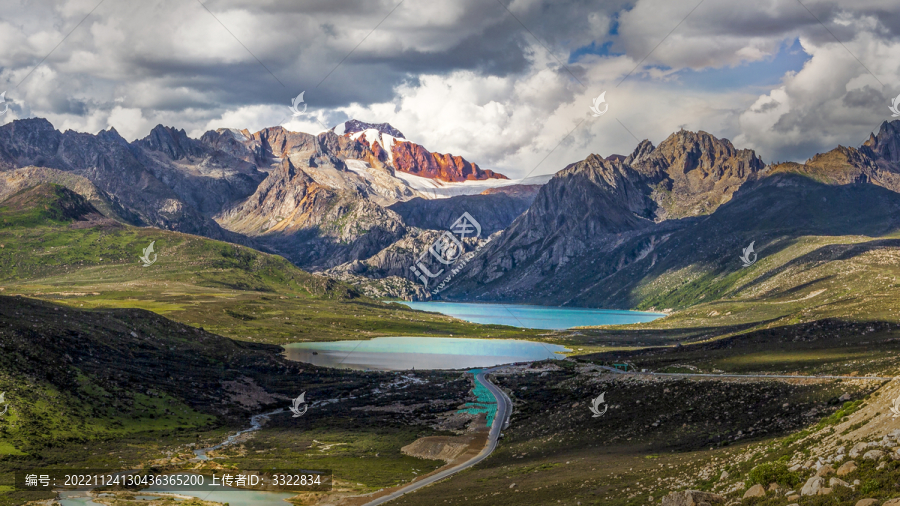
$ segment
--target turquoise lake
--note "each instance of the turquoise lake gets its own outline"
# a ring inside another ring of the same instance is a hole
[[[507,304],[436,302],[405,302],[399,302],[414,309],[440,313],[474,323],[485,324],[498,324],[526,328],[553,330],[559,330],[582,326],[625,324],[648,322],[665,316],[666,314],[623,310],[611,310]]]
[[[465,369],[492,366],[517,362],[527,362],[564,357],[559,353],[569,351],[562,346],[522,340],[504,339],[437,338],[429,337],[381,337],[368,340],[293,343],[285,345],[285,355],[288,359],[321,366],[358,369],[387,370],[430,369]]]

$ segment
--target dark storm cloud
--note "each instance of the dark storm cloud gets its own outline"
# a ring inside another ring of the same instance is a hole
[[[855,90],[850,90],[842,99],[843,104],[848,107],[859,108],[870,110],[870,111],[881,107],[885,98],[884,92],[871,86],[865,86],[864,88]]]

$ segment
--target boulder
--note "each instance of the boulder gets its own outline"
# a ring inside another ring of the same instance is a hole
[[[729,473],[727,471],[723,470],[719,478],[719,481],[723,481],[727,479],[729,477]]]
[[[852,486],[848,483],[840,479],[835,477],[831,477],[829,480],[829,488],[833,488],[837,486],[850,487]]]
[[[823,466],[819,468],[815,475],[816,476],[824,477],[834,473],[836,471],[829,465],[823,465]]]
[[[861,442],[853,446],[849,452],[849,457],[853,458],[859,457],[860,453],[867,449],[868,446],[867,443]]]
[[[765,489],[761,484],[756,484],[751,487],[747,490],[743,496],[743,499],[761,497],[765,497],[766,493]]]
[[[880,450],[868,450],[863,456],[864,459],[871,460],[878,460],[886,454]]]
[[[724,505],[726,501],[725,497],[720,495],[694,490],[688,490],[686,491],[672,492],[662,498],[662,506],[711,506]]]
[[[777,483],[773,482],[774,483],[770,483],[767,490],[773,492],[779,491],[782,487]]]
[[[857,469],[857,464],[853,461],[848,461],[839,467],[836,472],[837,476],[845,476],[851,473]]]
[[[900,498],[894,498],[882,503],[882,506],[900,506]]]
[[[801,496],[808,496],[819,495],[821,490],[825,487],[825,479],[817,476],[813,476],[805,483],[800,492]]]
[[[865,498],[856,502],[855,506],[879,506],[879,501],[875,499],[871,498]]]

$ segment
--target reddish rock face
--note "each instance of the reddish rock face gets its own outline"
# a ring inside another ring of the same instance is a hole
[[[468,180],[509,179],[504,175],[488,170],[483,170],[459,156],[454,156],[447,154],[432,153],[420,145],[410,142],[397,142],[392,146],[393,164],[396,169],[409,174],[450,182],[460,182]]]

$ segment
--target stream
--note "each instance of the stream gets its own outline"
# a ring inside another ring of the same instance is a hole
[[[213,446],[201,449],[193,450],[197,460],[209,460],[206,454],[211,451],[216,450],[235,443],[240,435],[261,429],[263,419],[266,420],[271,416],[283,412],[284,408],[280,408],[270,412],[253,415],[250,420],[250,427],[246,429],[241,430],[234,434],[227,437],[225,441]]]

